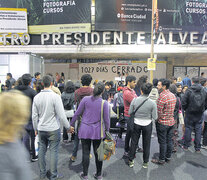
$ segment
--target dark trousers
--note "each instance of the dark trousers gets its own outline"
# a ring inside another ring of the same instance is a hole
[[[33,129],[31,130],[27,130],[26,128],[25,132],[26,131],[24,136],[23,137],[23,141],[25,146],[29,153],[30,156],[30,149],[31,151],[32,158],[35,158],[35,144],[34,146],[35,142],[35,133]]]
[[[195,131],[195,138],[194,142],[195,146],[194,145],[195,149],[196,150],[200,150],[201,146],[201,142],[202,126],[202,121],[200,119],[197,121],[192,121],[188,118],[185,118],[185,129],[184,140],[184,144],[185,148],[188,148],[190,146],[191,140],[191,135],[193,128]]]
[[[146,126],[142,126],[135,124],[134,125],[134,129],[132,133],[131,144],[131,146],[129,155],[129,159],[131,162],[134,158],[136,153],[136,147],[137,147],[140,135],[142,133],[143,150],[143,159],[144,163],[145,163],[149,162],[150,148],[151,141],[152,127],[152,123],[150,123],[150,124]]]
[[[207,122],[204,122],[204,126],[203,135],[203,145],[206,146],[207,146]]]
[[[135,123],[134,122],[130,122],[130,118],[125,116],[125,119],[127,123],[127,128],[125,140],[125,152],[128,152],[129,151],[130,143],[132,132],[133,131],[131,127],[132,127],[131,124],[131,123]]]
[[[165,161],[166,157],[168,159],[172,158],[171,157],[173,145],[173,139],[172,141],[173,134],[173,130],[174,126],[169,126],[163,125],[157,122],[156,124],[156,128],[157,132],[158,142],[160,146],[160,153],[159,158],[161,161]]]
[[[63,128],[63,140],[68,140],[68,133],[66,128],[64,126]],[[66,118],[68,119],[69,122],[70,120],[70,118]]]
[[[97,150],[101,142],[101,140],[82,139],[81,138],[82,148],[82,158],[83,172],[84,176],[87,176],[88,175],[88,171],[90,159],[90,155],[91,143],[93,144],[93,148],[95,157],[96,168],[96,172],[97,176],[101,176],[102,170],[103,161],[99,161],[98,158]]]

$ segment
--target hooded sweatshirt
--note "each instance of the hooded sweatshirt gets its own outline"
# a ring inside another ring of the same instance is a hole
[[[128,114],[128,113],[130,105],[132,101],[136,96],[137,98],[137,96],[134,90],[129,88],[127,86],[123,88],[123,93],[124,107],[124,116],[129,117],[131,116]]]
[[[83,97],[88,96],[94,95],[93,94],[93,88],[92,88],[88,86],[89,87],[82,87],[76,90],[75,93],[75,101],[77,104],[77,108],[78,106],[83,98]]]

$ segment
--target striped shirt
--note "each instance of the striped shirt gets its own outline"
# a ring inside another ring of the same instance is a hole
[[[174,94],[173,94],[168,90],[164,90],[160,95],[157,101],[158,117],[158,121],[159,123],[164,125],[171,126],[175,124],[174,115],[174,111],[176,103],[176,98]]]

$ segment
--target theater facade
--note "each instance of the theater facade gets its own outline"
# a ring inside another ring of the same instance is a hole
[[[0,3],[0,24],[4,23],[4,28],[0,29],[0,68],[5,65],[1,59],[7,55],[7,63],[8,67],[10,56],[18,56],[23,55],[36,58],[41,69],[42,73],[49,73],[64,72],[67,79],[78,80],[85,73],[90,73],[94,79],[103,80],[114,80],[118,72],[131,74],[139,77],[145,74],[149,76],[149,71],[147,67],[147,60],[150,56],[151,50],[151,36],[152,2],[146,2],[142,0],[133,3],[129,0],[118,1],[116,0],[107,0],[103,1],[99,0],[92,1],[90,0],[58,1],[54,3],[52,0],[40,1],[40,5],[35,5],[34,0],[30,0],[31,4],[23,3],[22,7],[14,1],[6,4]],[[156,59],[156,68],[153,72],[154,77],[159,78],[165,77],[169,78],[173,76],[180,77],[184,77],[187,73],[190,77],[199,76],[201,72],[207,72],[207,3],[203,0],[199,0],[195,2],[191,0],[185,0],[181,2],[165,0],[167,1],[157,3],[158,7],[154,16],[154,29],[153,33],[154,45],[154,56]],[[12,22],[20,22],[18,28],[10,23]],[[26,8],[27,16],[22,14]],[[29,70],[32,74],[37,69],[33,68],[33,72]],[[33,11],[36,7],[37,13]],[[24,29],[19,33],[20,29]]]

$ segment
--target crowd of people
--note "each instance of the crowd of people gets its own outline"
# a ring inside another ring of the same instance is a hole
[[[0,152],[3,157],[0,162],[1,169],[0,176],[5,179],[9,176],[14,179],[25,180],[31,179],[29,167],[25,167],[28,160],[32,162],[38,161],[40,172],[40,179],[60,179],[65,177],[57,171],[58,156],[58,152],[61,142],[66,143],[74,142],[73,151],[70,157],[70,162],[75,162],[77,158],[78,147],[80,141],[82,146],[82,163],[83,171],[80,175],[81,179],[88,180],[88,171],[91,155],[91,143],[93,146],[96,166],[95,179],[102,179],[102,171],[103,161],[99,160],[97,150],[101,142],[101,111],[103,111],[103,117],[104,131],[110,131],[111,121],[110,115],[112,110],[118,115],[116,117],[118,122],[116,125],[120,130],[120,138],[126,128],[125,144],[123,152],[123,156],[128,159],[128,163],[129,167],[133,167],[137,151],[143,152],[143,168],[148,168],[149,163],[151,139],[153,128],[153,123],[155,123],[159,146],[159,157],[151,159],[151,162],[160,165],[170,162],[172,153],[177,153],[178,144],[185,152],[190,147],[193,139],[196,153],[201,153],[200,148],[207,149],[207,80],[204,73],[199,77],[190,78],[186,76],[183,80],[174,77],[170,79],[153,79],[153,84],[149,83],[148,77],[144,75],[138,79],[134,76],[127,74],[123,81],[115,83],[112,81],[105,81],[99,82],[96,79],[92,85],[93,80],[91,74],[84,74],[81,78],[81,82],[66,81],[63,73],[56,73],[55,78],[50,74],[41,77],[41,73],[37,72],[33,77],[29,74],[23,74],[16,82],[11,73],[7,73],[7,81],[1,87],[0,102],[1,106],[0,111]],[[46,168],[46,153],[48,148],[50,152],[50,160],[49,169]],[[19,156],[18,160],[14,160],[16,157],[11,156],[13,150],[18,148]],[[35,148],[35,138],[39,138],[39,149],[38,156]],[[178,141],[179,127],[182,129],[181,135],[182,139]],[[192,139],[191,135],[194,130],[196,137]],[[142,148],[139,141],[142,134]],[[24,153],[23,144],[26,148],[27,152]],[[5,168],[11,169],[5,174]],[[201,146],[201,138],[203,134],[203,141]],[[25,154],[27,154],[27,159],[26,161]]]

